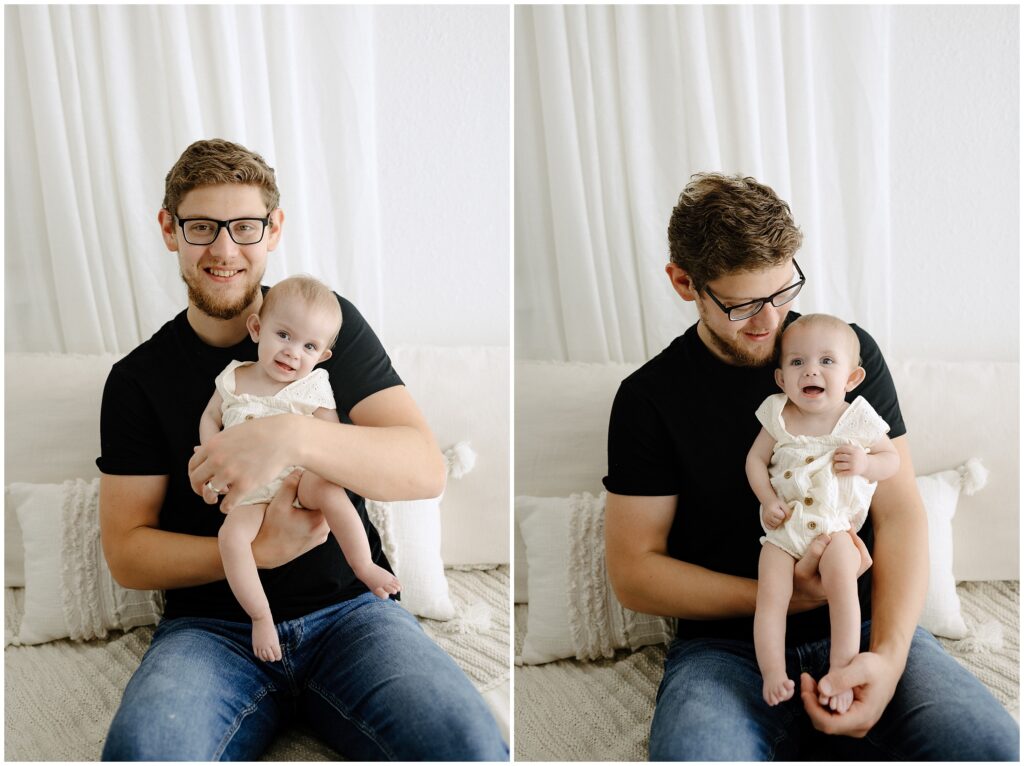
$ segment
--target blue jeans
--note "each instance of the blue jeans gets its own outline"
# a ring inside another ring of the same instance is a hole
[[[256,760],[267,748],[284,723],[296,717],[337,752],[352,760],[508,760],[508,749],[482,697],[455,662],[424,633],[414,617],[396,603],[367,594],[277,626],[284,659],[268,664],[253,657],[250,624],[213,619],[184,617],[161,622],[137,671],[129,681],[103,749],[103,760]]]
[[[806,672],[818,680],[828,672],[830,643],[827,639],[786,649],[787,674],[798,684],[793,699],[772,708],[762,700],[762,681],[752,642],[720,639],[677,639],[669,649],[651,728],[649,752],[651,760],[716,761],[809,760],[1019,760],[1019,728],[1003,707],[972,674],[960,666],[930,634],[919,627],[914,635],[905,670],[892,699],[879,721],[863,739],[821,734],[812,727],[799,696],[799,673]],[[862,627],[861,651],[867,650],[871,621]]]

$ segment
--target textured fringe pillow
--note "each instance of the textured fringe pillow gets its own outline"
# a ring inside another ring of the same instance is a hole
[[[517,508],[536,506],[532,513],[524,513],[520,525],[525,542],[528,565],[529,607],[527,629],[521,657],[516,658],[517,664],[539,664],[570,657],[587,660],[612,657],[617,649],[634,650],[647,645],[671,642],[675,632],[674,620],[630,611],[619,603],[608,580],[604,549],[604,507],[606,492],[597,497],[584,493],[565,498],[516,498]]]
[[[58,485],[14,483],[7,488],[7,499],[14,504],[23,537],[25,558],[25,608],[17,636],[5,636],[5,644],[37,644],[63,638],[82,640],[106,637],[109,630],[122,630],[158,622],[163,610],[162,592],[125,589],[113,580],[101,550],[98,517],[98,478],[89,482],[75,478]]]

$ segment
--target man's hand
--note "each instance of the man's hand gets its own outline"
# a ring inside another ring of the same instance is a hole
[[[203,486],[208,482],[225,496],[221,505],[222,512],[229,512],[236,502],[254,489],[272,482],[286,466],[293,464],[292,440],[297,432],[297,421],[304,420],[300,415],[277,415],[242,423],[214,435],[204,444],[196,448],[188,466],[191,487],[208,503],[217,502],[212,493]]]
[[[777,528],[788,519],[792,509],[776,497],[774,500],[762,505],[762,520],[767,529],[772,530]]]
[[[325,542],[330,530],[321,511],[293,508],[302,471],[297,469],[286,477],[280,489],[266,509],[262,526],[252,545],[253,555],[259,568],[273,568],[283,565]]]
[[[878,721],[893,696],[903,669],[880,653],[864,652],[855,657],[848,666],[830,672],[817,683],[809,674],[803,673],[800,678],[801,696],[805,709],[815,728],[827,734],[837,734],[860,738],[865,736]],[[853,690],[854,700],[848,711],[842,714],[830,710],[826,707],[830,697],[849,689]]]
[[[831,539],[829,535],[821,534],[809,545],[803,557],[795,564],[794,571],[793,591],[788,612],[794,614],[822,606],[828,602],[821,581],[819,569],[820,558]],[[872,559],[863,542],[854,531],[850,529],[849,533],[861,556],[861,563],[857,573],[858,578],[872,565]]]
[[[839,476],[854,476],[863,475],[868,467],[868,453],[858,445],[848,444],[836,448],[833,459],[835,473]]]

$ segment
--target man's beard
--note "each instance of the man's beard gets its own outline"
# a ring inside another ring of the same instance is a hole
[[[770,365],[774,359],[775,341],[764,346],[765,352],[763,356],[757,356],[739,345],[736,341],[725,338],[718,334],[705,319],[702,312],[698,310],[700,317],[709,339],[719,353],[724,356],[737,366],[754,367],[762,367]],[[776,338],[781,330],[781,325],[775,330]]]
[[[236,301],[231,303],[215,302],[200,289],[198,285],[181,273],[180,275],[187,288],[189,301],[201,312],[213,318],[223,320],[230,320],[235,318],[252,305],[260,289],[259,280],[254,281],[248,288],[245,294]]]

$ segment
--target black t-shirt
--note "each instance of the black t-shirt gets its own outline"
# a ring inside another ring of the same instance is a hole
[[[773,365],[757,368],[728,365],[713,355],[699,337],[696,324],[621,383],[612,407],[608,441],[608,473],[603,482],[608,492],[632,496],[678,496],[675,516],[668,536],[668,555],[719,572],[756,579],[763,532],[759,517],[759,503],[748,482],[745,471],[745,458],[761,427],[754,412],[767,396],[778,392]],[[889,425],[888,437],[895,438],[906,433],[893,381],[877,344],[862,328],[852,325],[860,340],[866,380],[846,397],[848,401],[862,395]],[[753,639],[753,618],[706,621],[679,620],[678,635],[685,637],[708,636]],[[827,637],[830,629],[827,606],[789,617],[786,636],[789,645]],[[858,582],[863,618],[870,616],[870,569]],[[869,519],[859,533],[870,551],[873,545],[873,529]],[[790,311],[788,322],[799,316]]]
[[[96,462],[102,473],[117,475],[169,475],[168,487],[159,518],[160,529],[200,536],[216,536],[224,518],[217,505],[208,505],[191,489],[186,466],[199,440],[199,419],[214,391],[214,379],[231,360],[256,361],[257,345],[248,337],[230,348],[216,348],[203,343],[189,324],[184,310],[150,338],[113,366],[105,385],[101,413],[101,455]],[[365,585],[353,574],[332,534],[325,543],[281,567],[258,571],[276,621],[294,619],[368,591]],[[331,358],[318,366],[328,371],[341,423],[351,423],[348,414],[352,407],[371,394],[402,383],[379,340],[353,304],[339,296],[344,321]],[[245,622],[249,619],[234,597],[225,579],[205,585],[167,590],[165,617],[202,616]],[[391,567],[381,549],[380,538],[367,517],[363,498],[349,492],[367,531],[374,562],[390,571]]]

